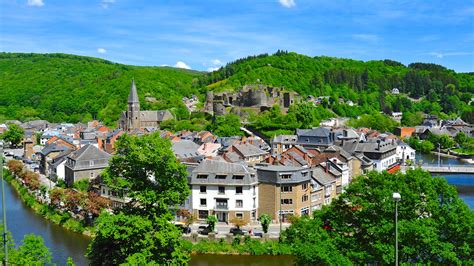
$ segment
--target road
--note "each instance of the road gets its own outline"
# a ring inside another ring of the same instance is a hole
[[[218,235],[225,235],[229,233],[230,228],[235,227],[231,224],[227,225],[228,224],[218,223],[216,226],[216,230],[218,231]],[[274,236],[278,237],[279,236],[280,228],[279,224],[271,224],[269,227],[269,232],[270,236]],[[260,224],[254,224],[256,225],[242,227],[242,229],[249,231],[251,228],[255,232],[263,232]],[[195,224],[191,225],[192,232],[197,232],[199,226],[205,226],[208,224],[202,223],[193,223]],[[289,227],[291,225],[288,223],[284,223],[283,222],[282,227],[283,230]]]

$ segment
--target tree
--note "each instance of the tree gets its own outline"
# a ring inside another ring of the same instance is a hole
[[[33,234],[25,235],[22,241],[22,245],[18,246],[17,252],[14,252],[14,256],[10,259],[15,261],[15,264],[22,265],[36,264],[37,265],[45,265],[51,263],[51,253],[47,247],[45,246],[44,241],[41,237]]]
[[[12,145],[16,146],[22,142],[24,134],[24,130],[19,126],[15,124],[11,124],[8,126],[8,130],[4,133],[3,132],[2,137],[6,142],[10,142]]]
[[[7,162],[7,166],[10,171],[16,176],[19,177],[19,176],[23,170],[24,165],[23,164],[21,161],[17,160],[11,160]]]
[[[268,233],[269,226],[272,220],[271,216],[267,214],[263,213],[265,214],[260,215],[259,219],[258,220],[260,221],[262,228],[262,229],[264,233]]]
[[[244,135],[243,134],[243,133],[240,129],[241,125],[239,116],[232,114],[228,114],[224,116],[218,116],[216,117],[214,122],[208,126],[208,130],[212,131],[215,134],[221,137],[240,136]]]
[[[247,225],[249,223],[248,221],[241,218],[235,217],[234,218],[230,220],[230,223],[234,225],[236,227],[240,229],[243,226]]]
[[[209,215],[206,220],[206,221],[208,225],[209,230],[212,232],[215,230],[215,226],[217,222],[218,221],[216,216],[214,215]]]
[[[401,263],[438,264],[469,264],[474,262],[472,256],[472,244],[474,240],[474,213],[459,197],[454,187],[448,184],[444,178],[433,178],[428,172],[418,169],[396,174],[371,172],[366,176],[357,177],[338,198],[332,201],[330,205],[315,213],[313,219],[302,218],[285,232],[286,240],[295,247],[302,247],[321,242],[344,255],[348,259],[355,264],[394,264],[394,202],[391,197],[393,192],[399,192],[403,198],[398,205],[399,233],[399,257]],[[305,259],[304,263],[311,264],[318,263],[308,256],[309,261]],[[311,228],[315,233],[299,228]]]
[[[86,192],[88,191],[90,182],[89,179],[81,179],[81,180],[74,182],[73,187],[74,188],[82,192]]]
[[[172,210],[176,210],[178,206],[186,200],[190,193],[188,185],[186,168],[175,157],[171,149],[171,144],[169,140],[161,138],[158,133],[138,137],[136,136],[123,135],[116,143],[117,154],[112,158],[109,166],[103,173],[104,182],[113,190],[126,192],[126,197],[131,200],[121,208],[117,208],[114,214],[102,213],[97,220],[95,236],[90,244],[87,256],[93,265],[114,265],[125,263],[128,257],[138,253],[134,259],[144,258],[149,262],[154,262],[158,264],[186,264],[189,259],[188,251],[184,247],[179,229],[170,222],[174,216]]]
[[[462,146],[467,140],[468,142],[468,136],[463,132],[459,132],[454,138],[455,142]]]

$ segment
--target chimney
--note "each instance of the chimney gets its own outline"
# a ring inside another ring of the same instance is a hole
[[[377,140],[377,150],[380,150],[381,142],[380,140]]]
[[[327,174],[329,172],[330,164],[329,158],[326,158],[326,168],[325,169]]]

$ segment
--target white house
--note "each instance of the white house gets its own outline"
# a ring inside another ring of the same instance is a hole
[[[257,220],[258,198],[258,181],[255,170],[252,169],[243,164],[237,163],[231,163],[220,160],[204,160],[193,170],[190,176],[190,184],[192,193],[188,203],[193,214],[200,220],[206,219],[210,215],[216,215],[219,222],[228,222],[234,218],[240,218],[249,221]]]
[[[407,162],[407,160],[409,160],[413,162],[415,161],[416,151],[416,150],[412,148],[407,144],[402,141],[399,141],[398,144],[396,151],[396,154],[398,159],[402,164]]]

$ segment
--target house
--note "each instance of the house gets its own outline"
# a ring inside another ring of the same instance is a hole
[[[216,215],[219,222],[228,222],[234,218],[239,218],[248,221],[257,221],[259,204],[258,200],[259,196],[258,180],[255,171],[244,164],[236,163],[231,163],[224,161],[207,159],[202,161],[191,173],[189,179],[189,184],[191,188],[190,208],[195,216],[200,220],[204,220],[210,215]]]
[[[65,167],[65,179],[66,183],[70,188],[73,184],[73,183],[83,179],[94,179],[108,166],[111,155],[103,151],[92,145],[86,145],[78,150],[73,152],[67,156]]]
[[[329,129],[322,127],[318,127],[310,129],[297,129],[296,132],[298,139],[297,143],[302,146],[306,148],[307,147],[323,147],[332,145],[334,142],[334,134]]]
[[[39,170],[41,174],[45,174],[45,175],[49,174],[49,170],[48,168],[52,159],[61,153],[66,151],[69,150],[73,150],[76,148],[73,146],[62,145],[58,143],[53,143],[51,144],[46,146],[40,151],[38,155],[39,159]]]
[[[65,167],[67,156],[73,151],[71,150],[65,150],[57,155],[49,162],[47,163],[49,164],[48,169],[48,175],[50,179],[55,181],[60,180],[65,180]]]
[[[392,94],[396,95],[400,93],[399,89],[397,88],[393,88],[391,91]]]
[[[384,170],[388,170],[398,164],[398,159],[396,153],[396,145],[394,140],[390,141],[384,141],[379,139],[366,142],[352,141],[345,141],[341,146],[347,153],[354,154],[361,153],[368,158],[374,163],[374,170],[380,172]]]
[[[404,142],[400,140],[397,143],[397,148],[396,150],[397,158],[401,163],[403,165],[409,160],[413,162],[415,162],[416,152],[416,150],[412,148],[407,144]]]
[[[310,196],[311,201],[310,206],[311,204],[311,212],[321,209],[323,205],[329,205],[333,199],[337,196],[336,191],[336,178],[322,167],[317,167],[312,170],[311,181],[311,198]]]
[[[181,140],[172,143],[172,149],[174,153],[178,160],[182,162],[198,162],[202,160],[204,156],[201,155],[197,152],[200,146],[190,140]]]
[[[124,131],[120,129],[117,129],[113,131],[108,133],[105,139],[105,140],[102,141],[102,149],[108,153],[113,154],[115,151],[115,143],[119,137],[125,133]]]
[[[256,146],[248,143],[243,144],[235,144],[229,147],[228,152],[224,153],[223,158],[228,161],[231,162],[243,161],[249,164],[255,164],[263,161],[268,154],[268,152],[262,150]]]
[[[396,129],[395,127],[395,132],[394,132],[399,138],[403,139],[407,137],[411,137],[416,131],[416,128],[414,127],[397,127]]]
[[[281,221],[288,222],[288,215],[309,215],[310,211],[310,200],[311,188],[310,184],[311,178],[311,169],[306,167],[281,166],[273,165],[260,165],[256,168],[259,182],[259,213],[265,213],[270,215],[275,223]]]
[[[221,144],[217,143],[204,143],[197,149],[197,153],[205,157],[214,157],[218,156],[218,153],[221,147]]]
[[[277,135],[272,138],[271,143],[271,151],[272,155],[274,155],[281,154],[295,145],[296,145],[298,139],[297,135]]]
[[[292,166],[311,167],[315,165],[315,160],[316,156],[320,153],[319,150],[314,149],[310,150],[306,149],[298,145],[296,145],[279,154],[270,156],[266,158],[265,162],[270,164],[277,165],[281,165]]]

